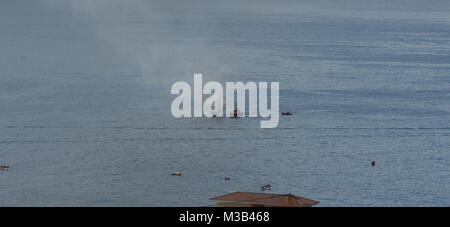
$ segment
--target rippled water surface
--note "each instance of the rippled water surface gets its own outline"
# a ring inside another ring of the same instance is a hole
[[[0,163],[12,167],[6,172],[0,172],[0,205],[13,206],[200,206],[213,204],[208,198],[235,191],[259,191],[262,184],[272,184],[272,193],[291,193],[320,201],[320,206],[450,206],[450,5],[444,1],[404,9],[384,3],[341,7],[321,1],[287,2],[217,3],[198,1],[94,1],[21,1],[5,0],[0,3]],[[205,81],[280,81],[280,110],[294,112],[293,116],[282,116],[277,129],[259,129],[259,119],[208,119],[204,118],[176,119],[170,115],[170,87],[175,82],[183,80],[192,84],[192,73],[202,72]],[[171,176],[174,171],[184,171],[183,177]],[[370,167],[370,160],[376,160],[376,167]],[[222,179],[226,176],[232,178],[228,183]]]

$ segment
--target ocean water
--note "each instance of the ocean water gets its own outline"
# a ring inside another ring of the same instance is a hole
[[[9,171],[0,172],[0,206],[207,206],[215,204],[208,198],[236,191],[259,191],[263,184],[272,184],[272,193],[290,193],[319,201],[319,206],[450,206],[450,4],[445,1],[361,1],[238,1],[133,1],[2,0],[0,10],[0,164],[10,165]],[[170,86],[179,80],[193,84],[193,73],[203,73],[203,81],[280,81],[280,110],[294,112],[293,116],[280,116],[279,126],[274,129],[259,129],[259,119],[249,118],[234,119],[172,118],[170,105],[175,96],[170,94]],[[171,176],[174,171],[184,171],[183,177]],[[376,167],[369,166],[371,159],[376,161]],[[232,178],[229,182],[223,180],[225,176]]]

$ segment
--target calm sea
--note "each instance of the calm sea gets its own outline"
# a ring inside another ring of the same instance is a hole
[[[110,1],[2,0],[0,10],[0,165],[10,165],[9,171],[0,172],[0,206],[204,206],[213,204],[208,198],[236,191],[259,191],[262,185],[271,183],[273,193],[290,193],[320,201],[320,206],[450,206],[450,4],[446,1],[393,1],[345,1],[341,5],[332,1],[228,1],[224,3],[208,1]],[[193,82],[193,73],[203,73],[204,81],[280,81],[280,110],[294,112],[293,116],[281,116],[277,129],[259,129],[259,118],[209,119],[205,118],[175,119],[170,112],[170,105],[175,96],[170,95],[170,86],[177,81]],[[170,176],[174,171],[184,171],[183,176]],[[371,159],[376,161],[375,168],[370,165]]]

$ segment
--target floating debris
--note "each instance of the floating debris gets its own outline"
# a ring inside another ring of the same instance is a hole
[[[10,167],[6,165],[2,165],[1,167],[0,165],[0,171],[8,171],[8,170]]]
[[[282,112],[282,115],[292,115],[292,112]]]
[[[269,184],[265,184],[267,185],[263,185],[261,188],[261,191],[270,190],[271,190],[271,185]]]
[[[180,176],[184,173],[180,171],[176,172],[175,172],[170,175],[176,176]]]

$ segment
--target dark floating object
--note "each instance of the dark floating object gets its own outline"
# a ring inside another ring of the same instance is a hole
[[[271,185],[269,184],[265,184],[267,185],[263,185],[261,188],[261,191],[270,190],[271,190]]]
[[[6,165],[2,165],[1,167],[0,165],[0,171],[8,171],[8,170],[10,167]]]
[[[228,177],[225,177],[224,179],[225,181],[229,181],[232,180]]]
[[[282,115],[292,115],[292,112],[282,112]]]
[[[375,164],[375,161],[371,161],[371,166],[375,166],[376,162]]]

